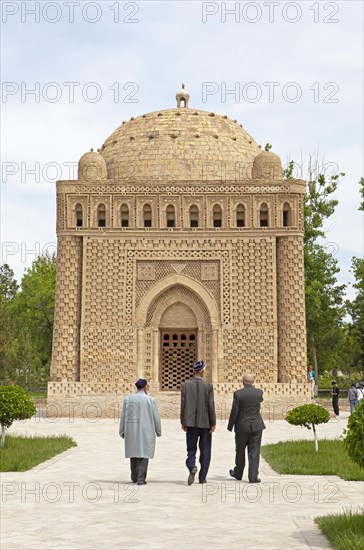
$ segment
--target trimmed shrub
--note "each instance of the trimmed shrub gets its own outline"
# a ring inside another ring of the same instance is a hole
[[[8,429],[12,424],[14,420],[21,420],[31,418],[36,413],[36,409],[32,399],[28,397],[25,391],[19,386],[6,385],[4,386],[0,386],[0,421],[2,430],[1,439],[1,446],[3,449],[5,442],[5,429]]]
[[[330,420],[330,415],[328,411],[323,407],[319,405],[310,403],[300,406],[288,411],[285,420],[291,424],[296,425],[303,426],[309,429],[312,427],[314,435],[315,445],[316,452],[318,452],[318,444],[315,426],[322,423],[326,423]]]

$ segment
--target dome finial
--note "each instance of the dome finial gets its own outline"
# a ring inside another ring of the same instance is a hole
[[[185,88],[185,84],[183,82],[182,84],[182,90],[176,94],[177,106],[177,108],[181,108],[181,103],[183,103],[183,107],[186,108],[188,108],[188,104],[190,97],[189,93],[188,92]]]

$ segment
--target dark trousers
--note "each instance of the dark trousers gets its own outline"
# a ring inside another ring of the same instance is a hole
[[[140,458],[134,457],[130,459],[131,479],[133,483],[143,483],[146,479],[149,460],[148,458]]]
[[[248,463],[249,461],[248,477],[249,481],[253,482],[258,478],[260,455],[260,450],[262,435],[262,431],[255,432],[243,432],[235,433],[236,452],[235,459],[234,477],[240,480],[242,478],[245,465],[245,458],[246,446],[248,449]]]
[[[211,458],[212,434],[211,436],[209,428],[202,428],[188,427],[186,434],[187,454],[186,465],[190,472],[196,465],[196,460],[197,444],[199,445],[200,455],[199,460],[200,464],[199,477],[199,481],[202,482],[206,480]]]
[[[337,396],[333,396],[332,399],[332,404],[335,415],[338,416],[339,414],[339,397]]]

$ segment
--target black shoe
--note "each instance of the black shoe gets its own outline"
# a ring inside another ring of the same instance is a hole
[[[143,482],[137,482],[137,485],[144,485],[148,483],[145,481],[141,481]]]
[[[206,479],[202,481],[199,481],[200,484],[205,484],[206,483]]]
[[[189,486],[193,484],[195,479],[195,476],[197,472],[197,468],[196,466],[190,471],[187,482]]]
[[[234,478],[235,479],[240,481],[242,479],[240,478],[241,479],[237,478],[234,474],[234,472],[231,468],[229,471],[230,476]]]
[[[249,481],[249,483],[260,483],[261,481],[260,477],[259,479],[258,477],[257,479],[253,481]]]

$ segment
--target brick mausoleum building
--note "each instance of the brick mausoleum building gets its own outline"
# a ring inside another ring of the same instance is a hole
[[[305,182],[295,179],[283,180],[280,157],[269,151],[261,151],[253,138],[236,122],[220,114],[189,108],[189,94],[183,88],[177,96],[177,108],[152,112],[123,122],[98,150],[86,153],[79,161],[78,180],[57,182],[57,223],[58,245],[57,282],[51,377],[48,387],[48,415],[65,414],[115,416],[124,394],[134,390],[135,379],[143,376],[151,381],[151,395],[157,397],[162,416],[178,417],[180,383],[192,376],[192,363],[202,358],[207,365],[207,378],[213,382],[220,416],[225,417],[230,409],[233,391],[239,387],[242,373],[246,371],[253,373],[265,396],[265,415],[281,415],[283,406],[306,402],[311,392],[306,379],[306,351],[303,250],[303,211]]]

